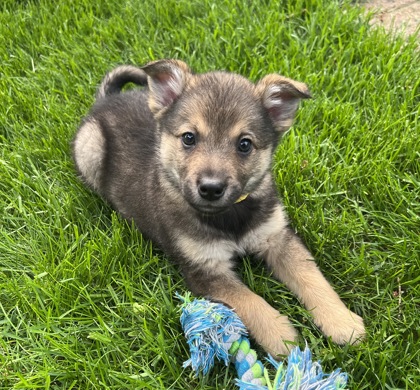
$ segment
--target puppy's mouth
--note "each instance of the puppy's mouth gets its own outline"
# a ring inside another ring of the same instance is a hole
[[[182,190],[185,200],[199,213],[205,215],[216,215],[224,213],[230,210],[236,205],[245,201],[249,194],[244,192],[239,183],[230,183],[212,178],[207,178],[198,181],[194,181],[194,186],[187,182],[183,187]]]
[[[202,205],[194,204],[190,203],[190,204],[195,210],[201,214],[206,216],[210,216],[222,214],[226,212],[230,209],[231,205],[215,206],[217,205]]]
[[[201,207],[199,208],[195,207],[195,210],[200,214],[205,217],[211,217],[219,215],[224,214],[229,211],[229,207],[217,207],[219,208],[211,207]]]
[[[222,214],[232,209],[236,205],[243,202],[247,199],[249,194],[244,194],[240,196],[234,201],[224,202],[222,204],[218,204],[211,202],[206,203],[208,204],[203,204],[200,202],[188,202],[195,210],[201,214],[206,216],[210,216]]]

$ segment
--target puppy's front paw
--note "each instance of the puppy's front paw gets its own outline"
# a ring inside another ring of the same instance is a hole
[[[289,342],[294,343],[297,339],[298,334],[286,316],[280,315],[278,311],[271,306],[261,297],[246,288],[242,288],[239,294],[227,294],[223,296],[217,296],[213,295],[213,299],[221,301],[234,309],[248,330],[253,339],[269,353],[274,357],[281,355],[287,355],[293,347]],[[234,287],[238,290],[237,286]]]
[[[366,332],[362,318],[345,307],[329,313],[323,313],[315,317],[315,322],[320,328],[325,335],[331,337],[332,341],[338,344],[343,344],[347,343],[354,344],[358,344],[365,338]]]
[[[279,355],[287,355],[294,346],[289,344],[297,341],[298,334],[286,316],[281,315],[274,309],[271,313],[266,312],[266,316],[260,318],[260,322],[254,325],[250,330],[251,335],[265,350],[268,353],[275,357]]]

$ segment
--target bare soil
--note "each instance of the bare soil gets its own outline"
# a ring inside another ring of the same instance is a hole
[[[372,10],[377,13],[372,21],[373,25],[381,25],[388,30],[393,30],[402,31],[407,35],[411,35],[415,33],[420,24],[420,0],[367,0],[363,6],[368,10]]]

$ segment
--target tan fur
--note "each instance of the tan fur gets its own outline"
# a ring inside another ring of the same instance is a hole
[[[261,297],[254,293],[242,284],[232,284],[232,289],[224,291],[220,294],[211,295],[213,299],[222,301],[234,309],[250,332],[252,337],[269,353],[276,357],[288,354],[290,349],[297,340],[298,334],[286,316],[280,315],[279,312],[272,307]]]
[[[198,130],[200,137],[207,137],[211,133],[211,129],[208,124],[205,120],[200,113],[200,104],[197,104],[194,110],[191,111],[191,114],[188,115],[188,122],[182,124],[179,128],[174,131],[174,136],[180,136],[186,132]]]
[[[172,90],[173,88],[174,94],[180,95],[187,81],[191,72],[187,64],[182,61],[172,60],[173,59],[164,61],[158,60],[150,63],[143,67],[143,69],[148,75],[149,87],[151,92],[149,100],[149,106],[152,112],[158,117],[163,114],[164,111],[168,105],[159,98],[162,94],[162,89],[166,88],[168,84]]]
[[[289,250],[294,254],[290,257],[291,261],[287,262],[282,261],[275,247],[270,248],[267,254],[267,262],[273,270],[276,277],[284,283],[292,292],[296,294],[314,318],[314,321],[320,328],[325,335],[330,337],[335,342],[339,344],[348,343],[358,343],[365,337],[365,331],[362,318],[352,312],[347,308],[319,270],[315,262],[309,252],[298,243],[294,243]]]
[[[232,264],[229,260],[236,255],[244,255],[246,252],[231,240],[215,239],[211,241],[201,242],[194,238],[183,234],[180,232],[176,234],[177,240],[177,246],[183,255],[187,258],[191,259],[191,263],[196,263],[212,270],[217,269],[220,274],[228,274],[232,269]]]
[[[288,223],[287,218],[281,206],[278,205],[265,223],[261,224],[258,228],[251,231],[245,235],[242,240],[245,247],[248,252],[254,253],[260,256],[264,256],[266,253],[270,245],[270,237],[281,235],[284,229]]]
[[[232,139],[236,139],[241,136],[248,136],[252,141],[255,137],[253,133],[252,129],[250,129],[248,124],[247,121],[243,121],[239,120],[238,122],[233,125],[229,132],[229,137]]]
[[[263,225],[256,231],[250,233],[250,237],[245,237],[246,241],[257,243],[258,247],[254,248],[255,252],[259,253],[266,259],[267,263],[273,271],[275,277],[284,283],[291,291],[295,293],[312,315],[316,324],[320,327],[324,334],[331,337],[334,342],[341,344],[346,342],[357,343],[364,337],[365,331],[362,318],[349,310],[343,303],[319,270],[312,256],[299,240],[293,240],[285,247],[282,232],[285,221],[284,215],[279,206],[268,222]]]
[[[306,98],[310,97],[309,90],[305,84],[276,74],[270,74],[261,79],[256,87],[256,93],[262,100],[263,104],[269,111],[273,111],[273,114],[276,118],[276,127],[278,131],[283,132],[290,128],[293,122],[295,112],[298,106],[298,98]]]
[[[291,86],[300,93],[302,97],[306,97],[310,96],[309,90],[306,84],[277,74],[269,74],[260,80],[257,85],[257,92],[260,96],[264,96],[268,88],[272,87],[274,85],[281,87],[287,88],[288,90],[292,91]]]
[[[257,186],[255,185],[260,182],[267,175],[267,171],[270,166],[270,162],[269,164],[271,153],[272,155],[272,150],[268,149],[264,149],[259,152],[260,157],[250,169],[252,169],[254,173],[249,179],[244,188],[242,193],[248,193]],[[254,191],[258,191],[258,187],[257,189]],[[262,189],[265,190],[265,188]]]

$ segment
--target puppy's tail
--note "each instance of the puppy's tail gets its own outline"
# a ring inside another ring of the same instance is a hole
[[[106,75],[97,91],[96,98],[102,98],[114,94],[120,93],[125,84],[131,82],[138,85],[143,86],[147,86],[147,76],[145,72],[141,69],[137,67],[129,65],[122,65],[117,67],[108,73]]]

